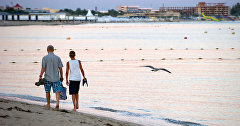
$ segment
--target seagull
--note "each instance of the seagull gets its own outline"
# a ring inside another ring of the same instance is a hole
[[[166,72],[171,73],[170,71],[164,68],[156,68],[152,66],[148,66],[150,65],[146,66],[140,66],[143,67],[148,67],[152,69],[151,71],[156,72],[160,70],[162,70]]]

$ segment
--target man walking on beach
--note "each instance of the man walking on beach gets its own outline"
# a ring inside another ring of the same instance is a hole
[[[60,57],[56,56],[53,52],[54,52],[54,47],[51,45],[50,44],[47,48],[48,55],[44,56],[42,59],[42,66],[41,71],[39,76],[39,80],[42,79],[42,76],[45,71],[44,79],[45,78],[46,80],[44,86],[46,94],[47,103],[46,107],[49,108],[50,108],[50,95],[51,87],[53,88],[53,92],[56,93],[56,98],[57,102],[56,105],[56,109],[60,108],[59,107],[60,92],[62,91],[62,86],[61,82],[63,81],[63,73],[62,69],[63,65],[61,60]],[[60,72],[60,77],[59,75]]]

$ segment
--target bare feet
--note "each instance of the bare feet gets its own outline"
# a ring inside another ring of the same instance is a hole
[[[75,109],[71,109],[76,112],[76,109],[74,108]]]
[[[77,110],[79,107],[79,105],[77,105],[76,108]]]
[[[45,108],[50,109],[50,105],[46,104],[47,105],[44,105]]]

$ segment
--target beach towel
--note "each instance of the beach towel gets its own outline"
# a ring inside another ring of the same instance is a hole
[[[66,94],[67,88],[66,87],[62,87],[63,89],[60,93],[60,100],[66,100],[67,99],[67,95]]]

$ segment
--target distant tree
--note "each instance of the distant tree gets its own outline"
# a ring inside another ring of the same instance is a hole
[[[15,10],[12,8],[7,8],[3,11],[6,12],[13,14],[27,14],[29,13],[23,10]]]
[[[123,15],[125,13],[122,11],[118,11],[119,13],[119,15]]]
[[[97,12],[98,16],[100,17],[109,15],[110,14],[106,13]]]
[[[98,11],[93,10],[91,11],[93,15],[99,14],[98,13]]]
[[[76,11],[75,11],[77,15],[81,15],[82,12],[81,8],[77,8]]]
[[[85,9],[84,9],[81,14],[82,15],[86,15],[88,11]]]
[[[9,12],[10,13],[15,11],[13,8],[9,7],[8,6],[5,10],[5,12]]]
[[[240,16],[240,3],[238,3],[232,7],[231,11],[231,15]]]
[[[66,12],[70,14],[71,15],[78,15],[76,16],[81,15],[86,15],[88,11],[86,9],[82,10],[80,9],[82,8],[78,8],[74,11],[75,10],[65,8],[65,9],[62,10],[61,8],[59,12]]]
[[[71,9],[69,9],[66,8],[62,10],[61,8],[60,12],[65,12],[70,14],[71,15],[75,14],[73,13],[75,12]]]
[[[117,17],[119,14],[119,12],[113,9],[109,10],[108,9],[108,14],[113,17]]]
[[[91,11],[93,15],[97,15],[96,14],[100,17],[105,16],[109,16],[107,15],[114,17],[118,16],[119,15],[123,15],[123,12],[119,12],[113,9],[109,10],[108,9],[108,13],[102,13],[98,11],[94,11],[94,10]],[[77,8],[75,11],[71,9],[66,8],[64,9],[60,9],[60,12],[66,12],[70,14],[71,15],[78,15],[76,16],[81,15],[86,15],[88,12],[88,10],[84,9],[82,10],[81,8]]]

